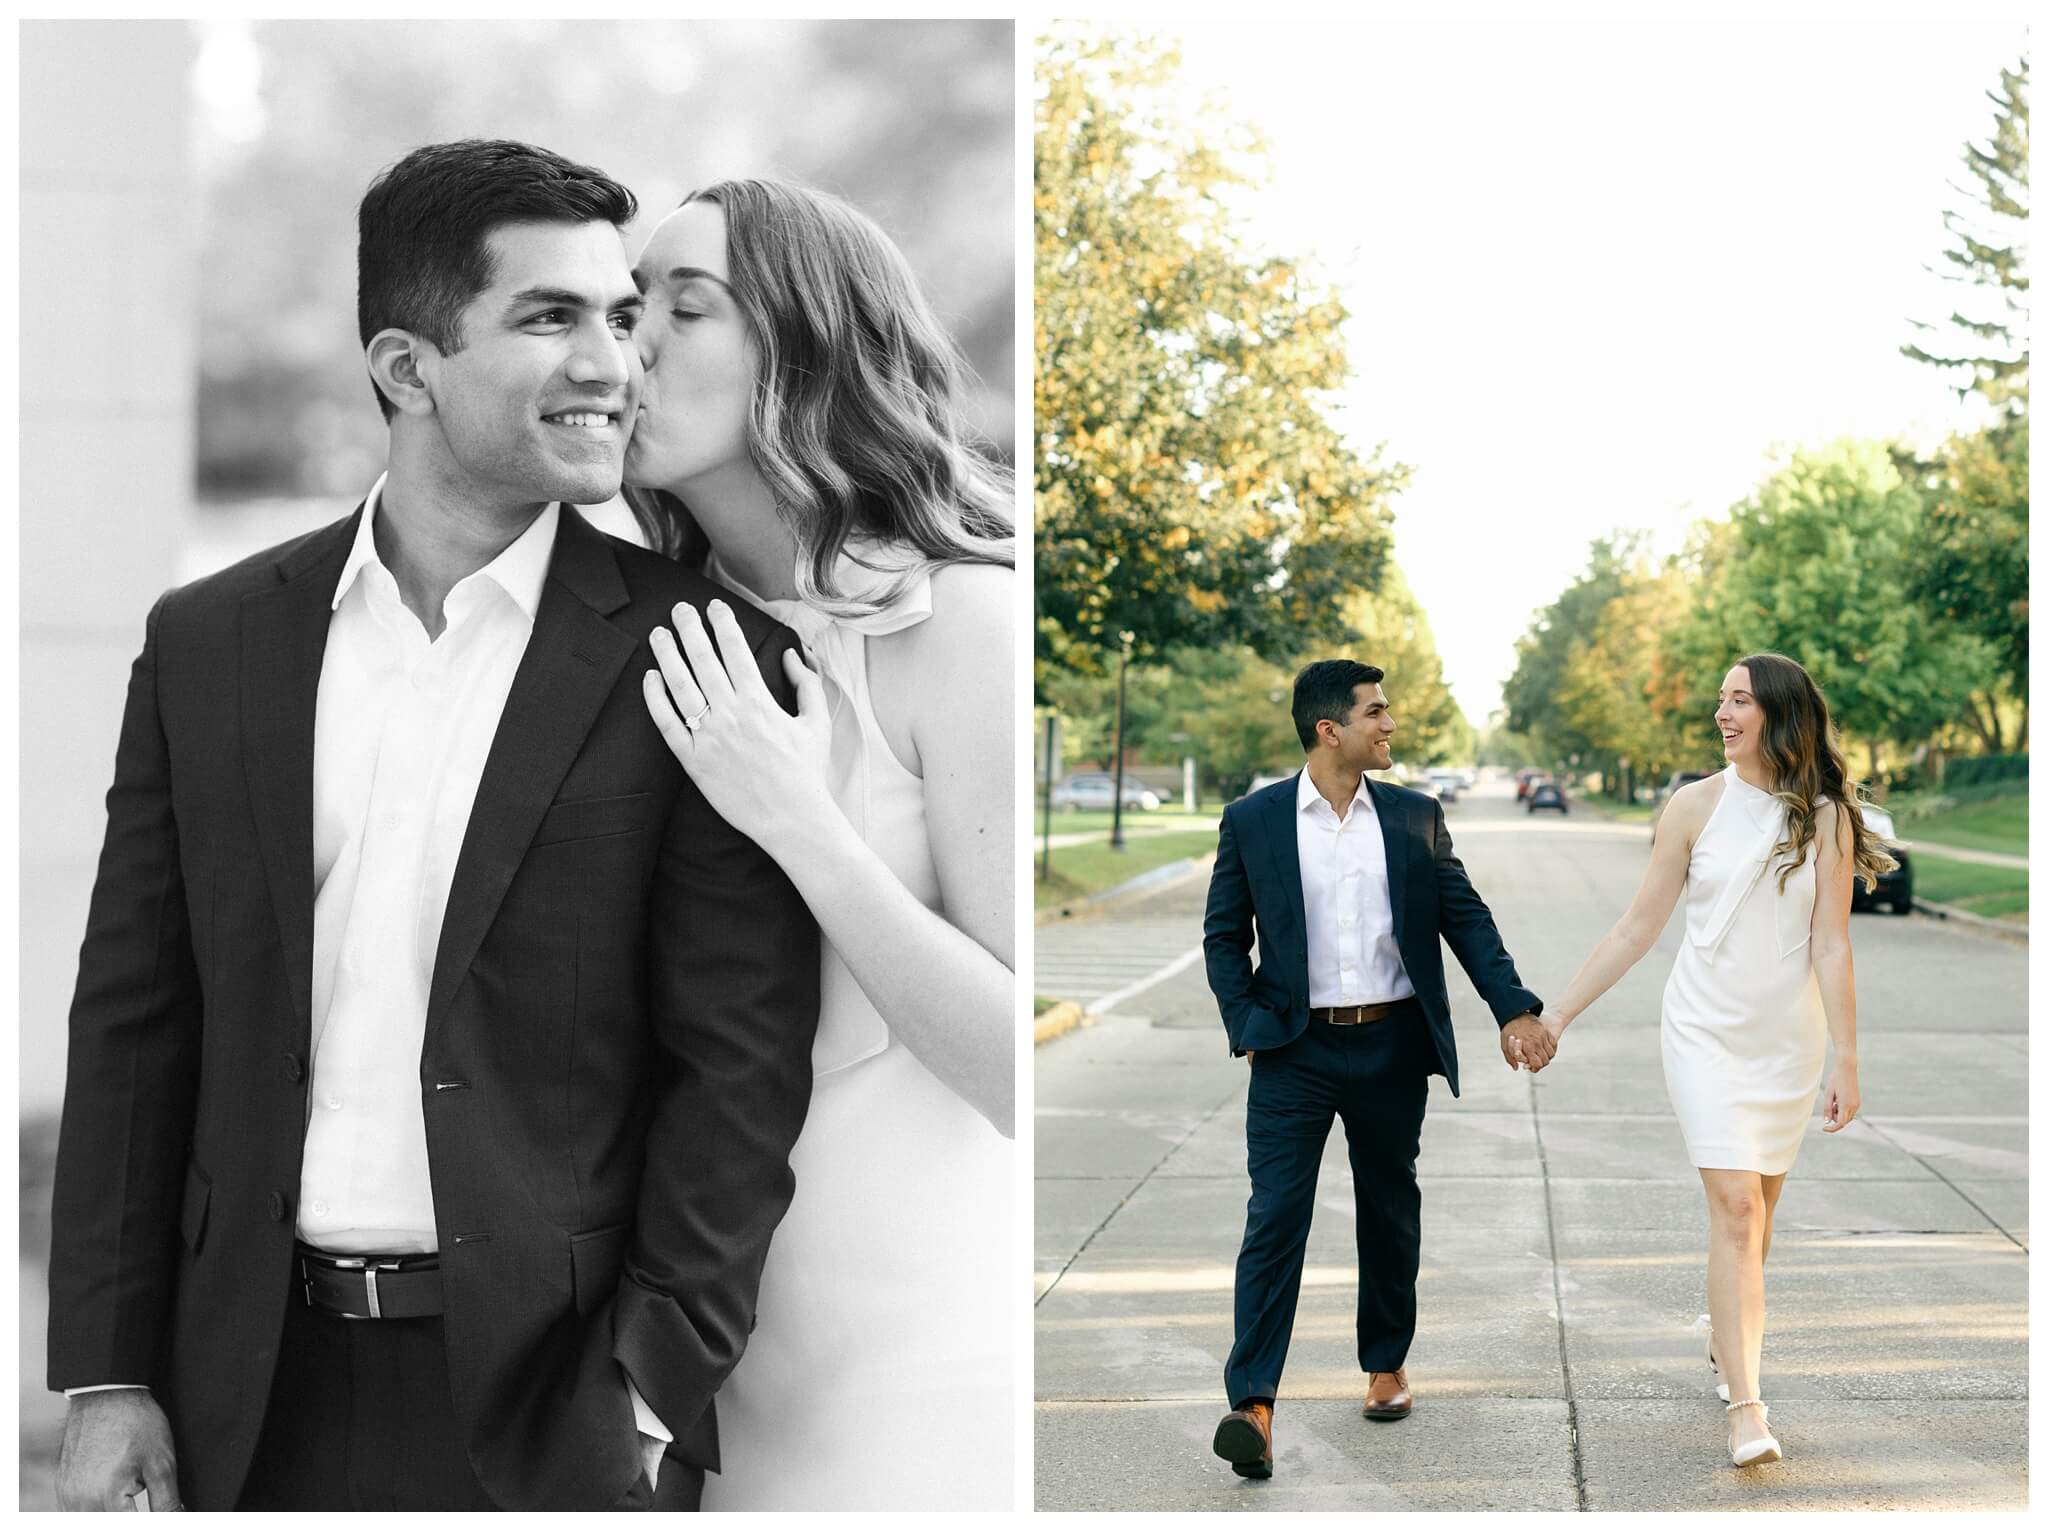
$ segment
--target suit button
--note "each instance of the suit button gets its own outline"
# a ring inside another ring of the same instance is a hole
[[[296,1085],[302,1082],[305,1076],[305,1068],[302,1059],[294,1052],[286,1052],[283,1056],[280,1073],[286,1083]]]
[[[269,1194],[268,1205],[270,1220],[274,1222],[283,1222],[287,1212],[286,1196],[280,1191],[274,1190]]]

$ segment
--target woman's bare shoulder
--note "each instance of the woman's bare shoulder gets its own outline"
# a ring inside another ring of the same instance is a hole
[[[1674,792],[1666,805],[1660,826],[1681,834],[1690,840],[1704,827],[1727,787],[1723,775],[1716,774],[1683,785]]]
[[[932,614],[928,620],[904,631],[905,647],[915,655],[915,667],[949,670],[988,663],[999,657],[1007,663],[1016,627],[1016,572],[1011,568],[985,564],[954,564],[938,568],[931,576]]]

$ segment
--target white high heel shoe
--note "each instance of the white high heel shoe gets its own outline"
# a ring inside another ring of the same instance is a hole
[[[1728,1384],[1720,1379],[1718,1362],[1713,1349],[1711,1321],[1711,1314],[1701,1314],[1692,1326],[1695,1333],[1701,1336],[1706,1359],[1712,1373],[1716,1379],[1715,1391],[1718,1398],[1725,1403],[1728,1398]]]
[[[1766,1428],[1764,1434],[1758,1438],[1738,1444],[1731,1439],[1729,1447],[1733,1466],[1744,1467],[1783,1460],[1782,1446],[1768,1430],[1768,1408],[1759,1398],[1729,1402],[1725,1407],[1725,1412],[1731,1415],[1738,1409],[1755,1406],[1764,1414]]]

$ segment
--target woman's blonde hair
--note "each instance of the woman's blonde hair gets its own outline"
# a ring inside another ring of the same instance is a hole
[[[1856,783],[1849,778],[1845,757],[1822,692],[1803,667],[1787,656],[1758,652],[1736,662],[1750,673],[1750,689],[1764,716],[1760,754],[1774,778],[1774,794],[1787,810],[1787,835],[1771,853],[1788,857],[1779,869],[1778,885],[1781,892],[1793,871],[1803,864],[1816,834],[1816,807],[1821,798],[1836,803],[1851,825],[1855,874],[1872,890],[1878,875],[1898,865],[1864,821]]]
[[[798,547],[797,585],[804,600],[840,615],[864,615],[885,608],[924,572],[955,562],[1015,566],[1011,473],[985,450],[964,421],[960,397],[967,370],[960,352],[926,302],[902,253],[874,221],[835,196],[783,180],[743,179],[720,182],[687,196],[723,209],[731,285],[761,364],[749,412],[748,449]],[[625,495],[651,546],[688,562],[701,563],[709,547],[685,503],[662,489],[634,488]],[[916,554],[908,568],[898,558],[883,565],[895,576],[857,598],[839,587],[834,572],[851,539],[876,539]]]

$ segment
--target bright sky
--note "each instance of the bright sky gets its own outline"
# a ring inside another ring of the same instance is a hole
[[[2019,21],[1577,22],[1158,23],[1181,43],[1185,81],[1263,131],[1273,180],[1247,207],[1270,250],[1309,257],[1350,308],[1347,428],[1417,471],[1397,505],[1396,554],[1429,614],[1455,695],[1476,724],[1496,708],[1515,640],[1585,564],[1590,540],[1620,526],[1651,528],[1662,551],[1676,551],[1692,521],[1723,514],[1769,471],[1774,447],[1898,433],[1929,442],[1970,421],[1938,373],[1898,355],[1912,319],[1947,315],[1953,294],[1922,268],[1938,258],[1964,143],[1988,138],[1992,109],[1984,94],[2026,46]]]

